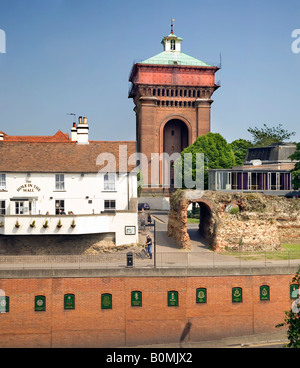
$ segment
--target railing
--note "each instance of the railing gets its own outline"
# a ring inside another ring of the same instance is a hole
[[[280,266],[291,267],[300,266],[300,252],[292,251],[280,252],[280,258],[277,252],[263,252],[250,254],[232,253],[201,252],[187,252],[179,250],[176,252],[160,252],[153,256],[152,261],[142,252],[133,254],[132,268],[223,268],[276,267]],[[0,270],[21,269],[89,269],[108,268],[112,269],[128,267],[127,259],[127,253],[101,253],[103,254],[83,255],[0,255]]]

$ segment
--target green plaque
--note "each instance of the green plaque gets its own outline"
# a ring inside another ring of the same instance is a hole
[[[101,308],[104,309],[112,309],[112,295],[110,294],[102,294],[101,297]]]
[[[35,296],[35,311],[45,311],[46,309],[46,301],[45,296]]]
[[[206,288],[199,288],[197,289],[196,290],[196,303],[206,303],[207,301],[207,292]]]
[[[168,291],[168,306],[178,306],[178,292],[176,291]]]
[[[64,297],[64,309],[68,310],[69,309],[75,309],[75,295],[73,294],[66,294]]]
[[[269,286],[265,285],[261,286],[260,287],[260,300],[262,301],[266,300],[270,300],[270,291]]]
[[[295,284],[291,284],[290,287],[290,298],[293,299],[298,299],[299,297],[299,285]]]
[[[9,312],[9,297],[7,296],[0,296],[0,313],[5,313]]]
[[[242,288],[238,287],[234,287],[236,288],[232,288],[232,302],[234,303],[238,303],[242,302]]]
[[[131,296],[131,306],[137,306],[141,307],[142,305],[142,292],[138,291],[132,291]]]

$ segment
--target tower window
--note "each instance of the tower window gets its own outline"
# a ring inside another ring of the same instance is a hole
[[[176,47],[175,40],[171,40],[170,43],[170,49],[174,51]]]
[[[171,132],[172,137],[173,136],[174,136],[175,133],[173,129]]]

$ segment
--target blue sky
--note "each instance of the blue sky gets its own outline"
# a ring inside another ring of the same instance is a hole
[[[78,116],[87,116],[90,127],[90,140],[135,140],[135,118],[133,101],[128,98],[128,77],[134,61],[146,59],[162,51],[161,39],[170,33],[170,19],[175,18],[174,33],[183,38],[182,51],[205,62],[217,64],[222,53],[222,69],[217,72],[216,79],[221,81],[221,87],[213,96],[211,120],[213,132],[220,132],[229,142],[239,138],[249,139],[248,127],[282,124],[285,129],[297,132],[293,140],[300,141],[299,122],[300,68],[300,55],[292,52],[292,31],[300,28],[300,0],[273,1],[269,0],[216,0],[212,1],[188,0],[183,1],[173,0],[125,0],[104,1],[100,0],[0,0],[0,28],[6,33],[6,53],[0,54],[0,130],[13,135],[53,135],[58,129],[70,133],[73,118],[67,113],[74,113]]]

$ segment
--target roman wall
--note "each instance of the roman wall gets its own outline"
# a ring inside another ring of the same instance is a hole
[[[187,230],[187,209],[192,202],[200,205],[200,212],[199,231],[212,250],[221,251],[225,250],[260,251],[279,250],[282,243],[300,242],[300,199],[266,195],[258,193],[229,193],[214,191],[177,190],[170,199],[170,209],[168,225],[168,235],[172,237],[185,249],[190,249],[190,239]]]

